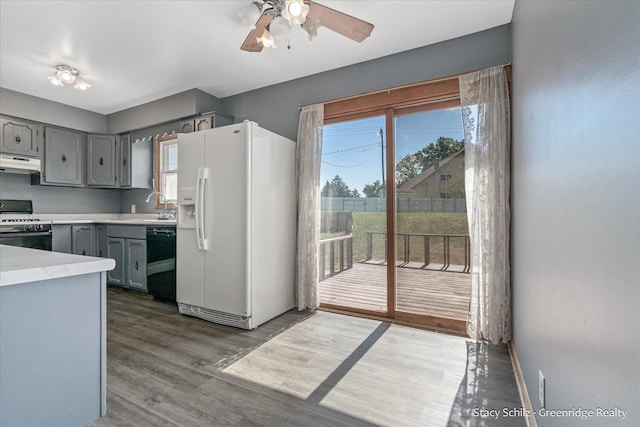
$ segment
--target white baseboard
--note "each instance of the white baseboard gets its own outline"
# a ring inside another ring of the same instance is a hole
[[[523,407],[529,415],[525,417],[527,427],[538,427],[536,418],[535,417],[535,413],[526,385],[523,372],[521,367],[519,361],[513,341],[508,342],[509,351],[514,371],[520,397]]]

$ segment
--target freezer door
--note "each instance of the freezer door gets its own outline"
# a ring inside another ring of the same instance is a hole
[[[176,276],[176,298],[178,302],[199,306],[204,306],[204,292],[205,274],[203,253],[198,247],[198,242],[196,230],[196,189],[198,181],[198,171],[204,167],[204,136],[202,132],[186,134],[180,134],[178,138],[178,222],[176,243],[177,247]]]
[[[254,323],[258,325],[294,307],[294,293],[296,217],[295,158],[295,145],[293,141],[254,125],[252,142],[251,207],[251,286],[253,305],[252,310]]]
[[[250,128],[248,122],[199,132],[205,135],[205,167],[209,170],[208,178],[204,191],[204,228],[209,245],[208,250],[204,253],[205,283],[205,307],[211,309],[242,316],[251,316],[249,297],[247,272],[248,268],[249,247],[247,243],[248,233],[249,168],[250,162]]]

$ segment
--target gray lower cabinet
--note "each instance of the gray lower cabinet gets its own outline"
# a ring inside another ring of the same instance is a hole
[[[107,257],[115,260],[116,264],[115,268],[107,273],[107,283],[114,285],[125,286],[125,238],[119,238],[107,237]]]
[[[112,285],[116,285],[141,291],[147,291],[147,261],[146,238],[146,226],[108,225],[106,228],[107,257],[114,259],[116,262],[116,268],[107,273],[107,282]]]
[[[72,225],[66,224],[54,224],[52,228],[52,251],[56,252],[69,253],[88,256],[96,256],[96,243],[95,226],[92,224]]]
[[[107,242],[106,225],[95,225],[96,235],[96,256],[101,257],[107,257]]]
[[[65,224],[54,224],[52,227],[52,251],[57,252],[68,253],[72,253],[72,238],[71,225]]]
[[[126,249],[126,265],[125,286],[136,289],[147,291],[147,286],[146,281],[147,277],[146,266],[147,268],[146,251],[146,240],[138,239],[126,239],[125,245]]]
[[[43,127],[39,124],[6,117],[0,119],[0,152],[31,157],[39,157],[39,152],[40,140],[43,133]]]
[[[91,223],[86,225],[75,225],[71,227],[72,239],[72,252],[75,254],[89,256],[96,256],[95,226]]]
[[[83,133],[70,131],[51,127],[45,127],[44,169],[41,175],[40,183],[47,184],[78,186],[83,186],[84,164],[84,156],[85,136]]]
[[[87,184],[90,186],[115,186],[117,182],[116,173],[116,167],[117,161],[116,157],[117,151],[117,141],[115,135],[100,135],[88,134],[87,151]]]

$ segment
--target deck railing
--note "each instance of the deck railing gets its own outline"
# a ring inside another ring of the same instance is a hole
[[[319,241],[319,265],[318,267],[319,281],[322,281],[339,273],[353,267],[353,235],[349,235],[325,239]],[[329,269],[327,274],[326,265],[326,248],[329,247]],[[336,245],[337,243],[339,252],[338,265],[339,269],[336,271]]]
[[[470,241],[468,235],[460,234],[441,234],[419,233],[397,233],[396,236],[402,238],[402,244],[398,249],[398,255],[401,248],[403,255],[402,263],[398,266],[406,266],[411,260],[411,238],[420,238],[423,242],[423,267],[428,266],[431,262],[431,238],[442,238],[442,246],[443,262],[441,270],[447,270],[451,264],[451,250],[450,243],[451,239],[464,239],[464,261],[463,272],[470,272]],[[386,232],[366,232],[366,261],[373,259],[373,235],[382,235],[385,243],[385,249],[384,262],[387,262],[386,239]]]

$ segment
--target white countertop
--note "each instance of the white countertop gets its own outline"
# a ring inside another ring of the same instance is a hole
[[[71,276],[80,275],[112,270],[116,265],[113,259],[83,256],[4,245],[0,245],[0,286],[14,285]]]
[[[137,225],[157,225],[176,226],[177,220],[159,220],[157,214],[66,214],[39,214],[35,213],[31,215],[23,215],[17,214],[11,216],[17,218],[37,218],[41,220],[45,220],[52,221],[53,224],[93,224],[91,223],[108,224]]]

